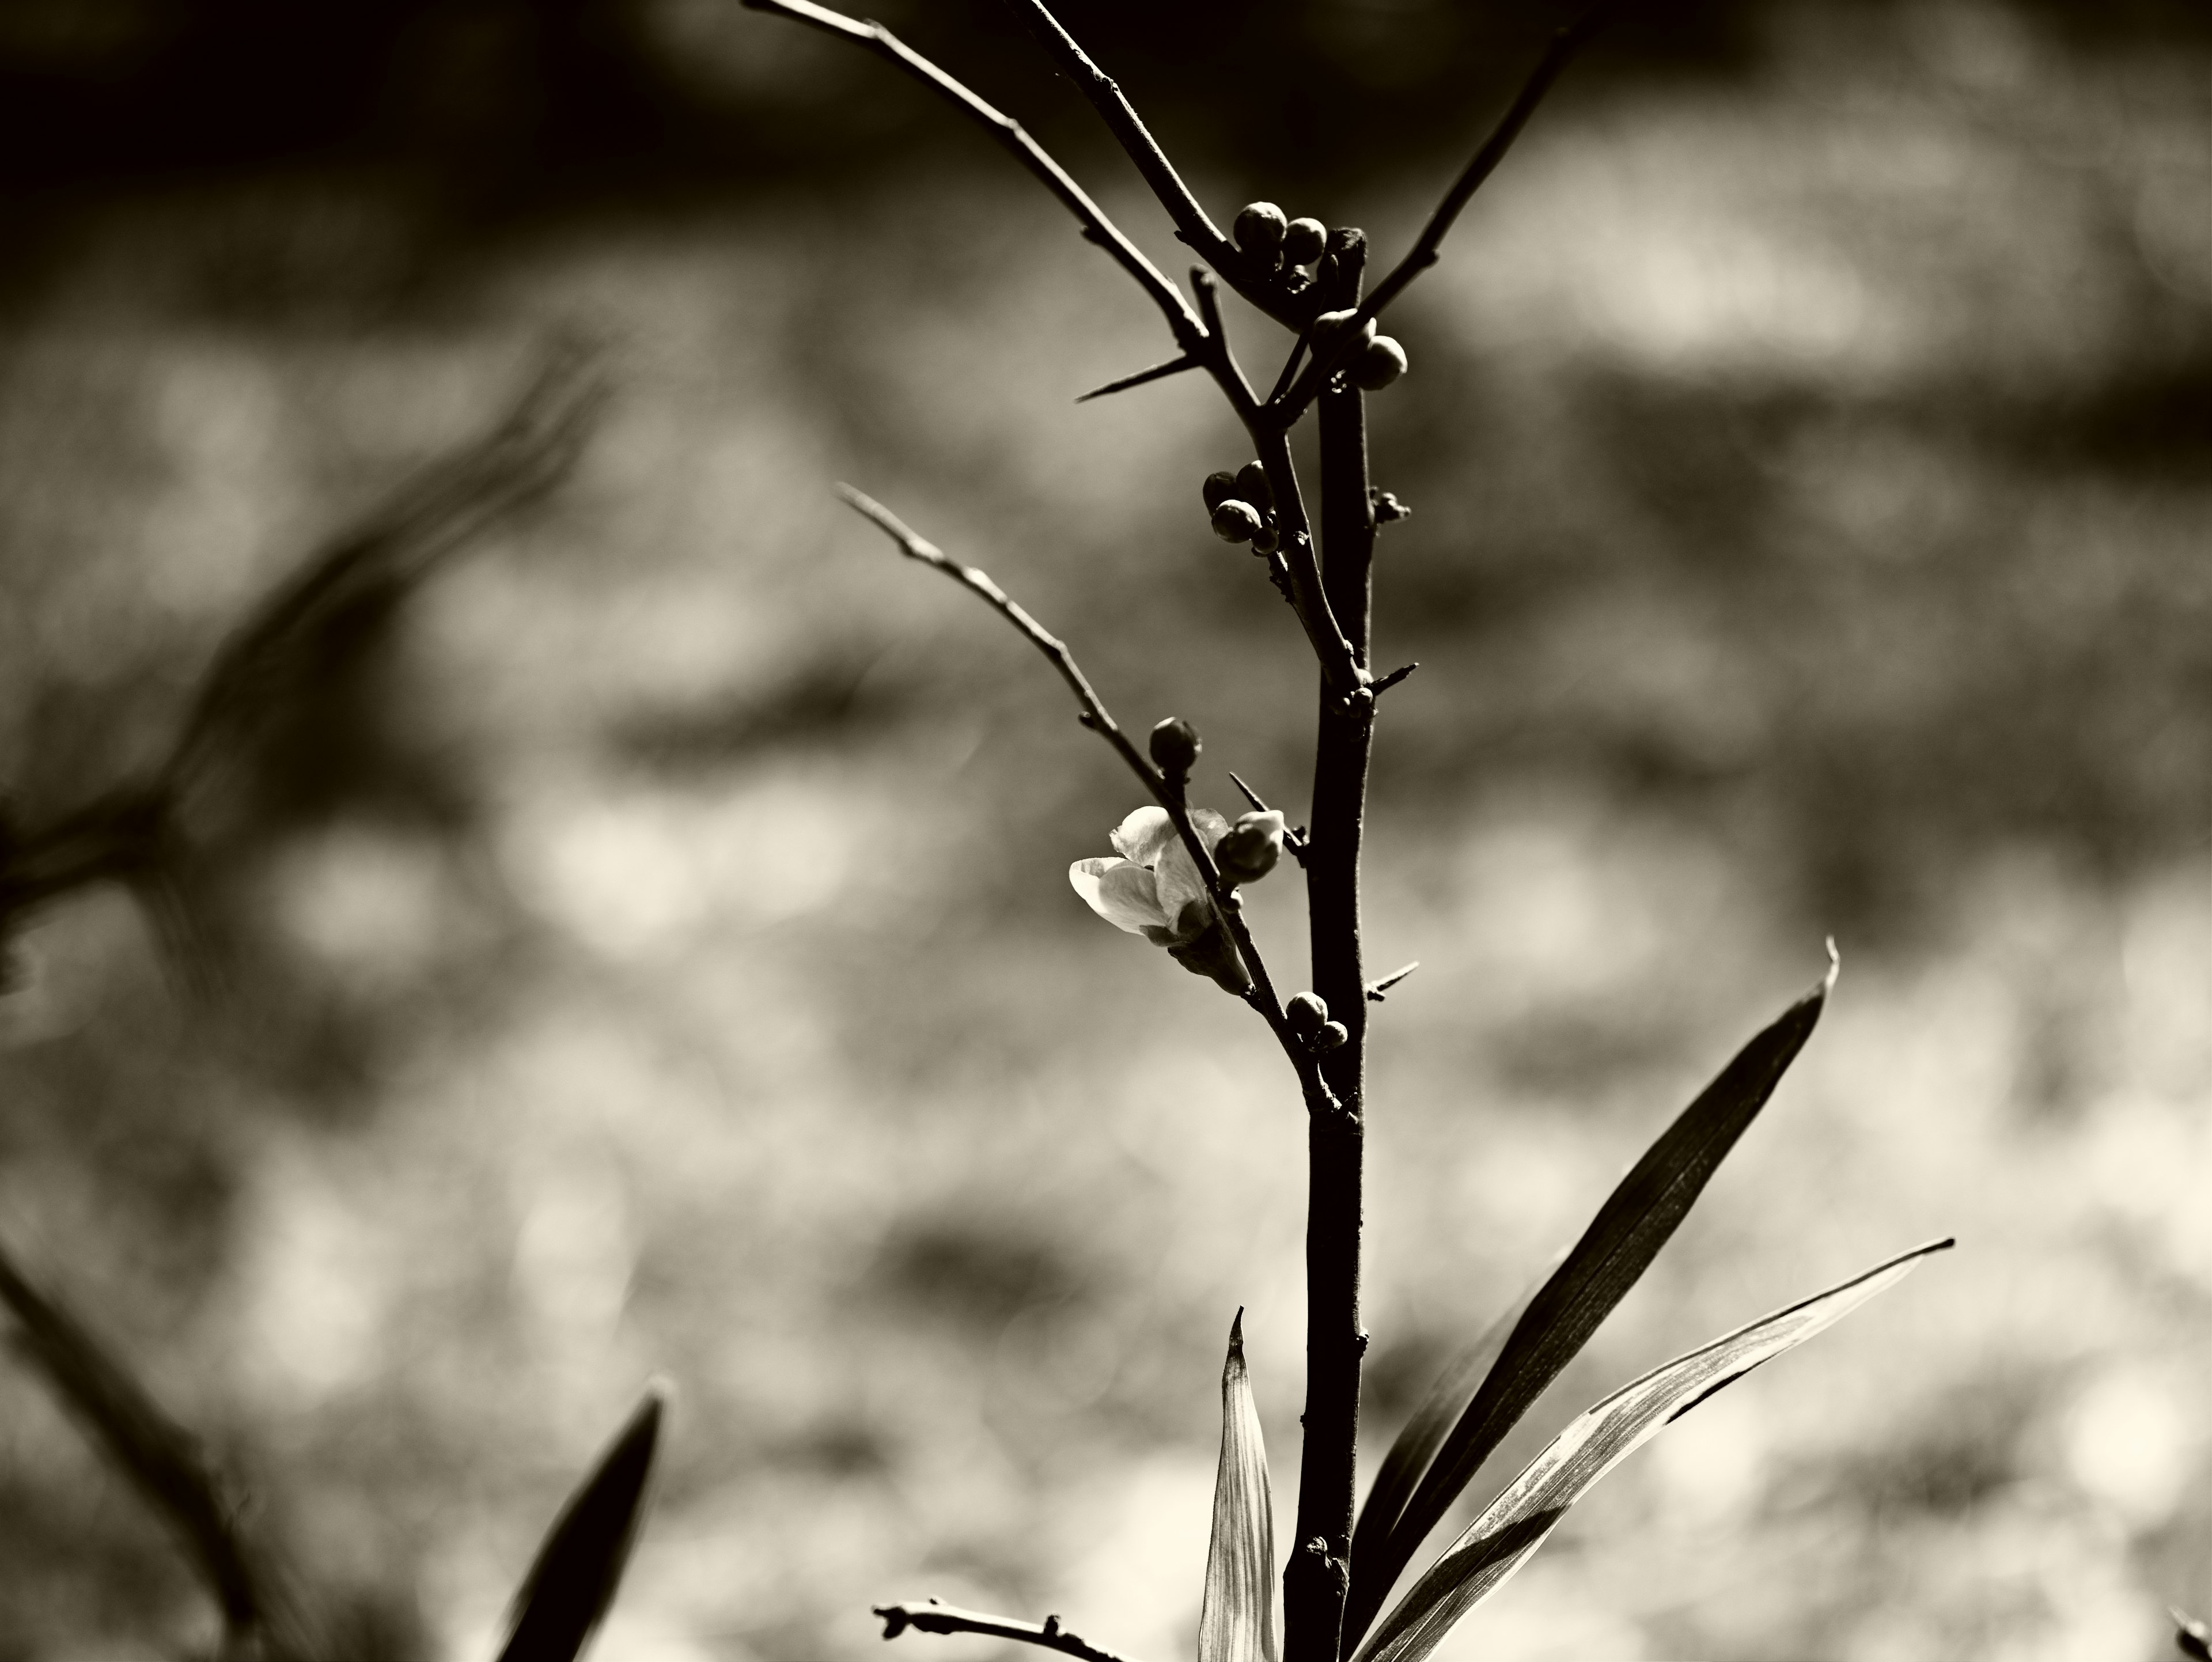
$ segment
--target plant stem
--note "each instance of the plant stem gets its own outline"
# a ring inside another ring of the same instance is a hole
[[[1358,867],[1374,711],[1371,697],[1346,701],[1324,675],[1320,694],[1312,823],[1305,865],[1315,989],[1348,1032],[1347,1042],[1322,1059],[1322,1069],[1342,1111],[1309,1117],[1308,1374],[1296,1542],[1285,1577],[1287,1662],[1336,1662],[1353,1519],[1361,1365],[1365,1342],[1358,1311],[1362,1209],[1364,1052],[1367,1001],[1361,957]],[[1323,586],[1332,610],[1363,668],[1367,661],[1375,524],[1369,496],[1363,398],[1356,387],[1323,395],[1319,412]],[[1335,291],[1325,302],[1336,309],[1356,303],[1364,254],[1364,237],[1340,231],[1332,246]]]

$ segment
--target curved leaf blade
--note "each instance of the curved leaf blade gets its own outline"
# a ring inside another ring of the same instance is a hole
[[[665,1385],[656,1380],[585,1482],[574,1492],[552,1525],[516,1598],[513,1628],[499,1662],[574,1662],[613,1602],[642,1515],[667,1393]]]
[[[1223,1428],[1198,1642],[1198,1662],[1276,1662],[1278,1655],[1272,1501],[1261,1427],[1243,1348],[1240,1312],[1233,1323],[1222,1381]]]
[[[1589,1409],[1566,1428],[1422,1576],[1360,1649],[1354,1662],[1422,1662],[1459,1619],[1492,1593],[1533,1555],[1572,1504],[1631,1453],[1705,1398],[1837,1322],[1908,1275],[1921,1259],[1954,1245],[1948,1239],[1914,1249],[1804,1302],[1784,1309],[1662,1366]]]
[[[1644,1273],[1691,1208],[1723,1160],[1765,1105],[1815,1026],[1837,973],[1832,945],[1830,971],[1822,982],[1751,1039],[1654,1142],[1613,1190],[1571,1251],[1535,1295],[1387,1535],[1352,1558],[1343,1633],[1348,1647],[1367,1630],[1407,1562],[1481,1465]]]

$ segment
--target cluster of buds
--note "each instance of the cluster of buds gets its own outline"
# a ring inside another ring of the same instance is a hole
[[[1291,998],[1285,1007],[1285,1020],[1293,1034],[1303,1043],[1310,1054],[1318,1056],[1336,1050],[1348,1041],[1348,1032],[1342,1023],[1330,1020],[1327,1004],[1317,994],[1306,990]]]
[[[1252,543],[1255,554],[1272,555],[1281,545],[1273,495],[1261,462],[1255,460],[1234,473],[1221,470],[1207,476],[1201,489],[1215,534],[1231,543]]]
[[[1327,246],[1327,229],[1321,221],[1310,218],[1287,219],[1279,207],[1268,201],[1249,203],[1234,218],[1231,234],[1239,253],[1270,275],[1282,275],[1293,292],[1307,287],[1313,278],[1300,268],[1310,268],[1319,263]]]
[[[1370,317],[1360,326],[1359,338],[1340,362],[1341,371],[1361,389],[1374,393],[1389,386],[1403,374],[1409,364],[1405,350],[1394,338],[1377,334],[1375,320]],[[1311,325],[1311,346],[1317,356],[1332,353],[1357,314],[1356,308],[1322,313]]]

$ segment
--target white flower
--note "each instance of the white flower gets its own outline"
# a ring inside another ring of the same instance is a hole
[[[1118,857],[1096,857],[1078,861],[1069,868],[1070,884],[1094,910],[1118,928],[1162,947],[1193,973],[1209,976],[1226,989],[1242,995],[1250,981],[1214,907],[1194,862],[1164,808],[1154,806],[1135,809],[1110,835]],[[1224,817],[1210,809],[1188,810],[1193,827],[1207,847],[1215,845],[1231,829]]]

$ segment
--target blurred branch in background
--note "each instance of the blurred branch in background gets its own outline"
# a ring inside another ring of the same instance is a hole
[[[431,571],[477,534],[545,496],[572,470],[608,393],[593,350],[573,340],[553,346],[509,412],[481,441],[430,468],[312,555],[237,628],[216,654],[191,699],[171,749],[149,781],[117,788],[51,825],[25,832],[0,823],[0,939],[33,909],[91,884],[120,880],[137,889],[167,925],[185,922],[179,880],[193,823],[238,795],[261,754],[313,691],[347,662]]]

